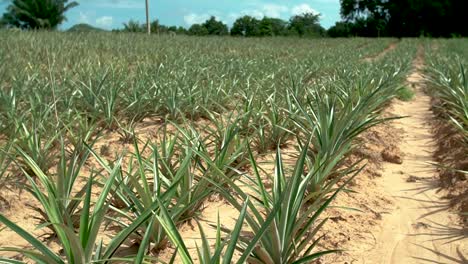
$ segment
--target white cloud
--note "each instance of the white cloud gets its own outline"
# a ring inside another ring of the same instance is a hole
[[[85,13],[80,11],[79,14],[78,23],[83,23],[90,24],[90,20],[89,16],[91,16],[87,13]]]
[[[268,17],[279,18],[283,16],[283,14],[285,14],[289,12],[289,8],[288,7],[283,5],[269,4],[266,4],[262,5],[256,5],[251,9],[247,9],[243,10],[239,13],[230,13],[228,16],[229,20],[234,20],[238,18],[239,17],[245,16],[249,16],[254,17],[258,19],[261,19],[266,16]]]
[[[144,1],[121,0],[120,0],[113,0],[109,1],[96,1],[95,4],[99,7],[106,8],[110,8],[129,9],[141,9],[145,7],[145,5]]]
[[[103,16],[96,19],[96,25],[100,27],[108,28],[112,26],[113,22],[113,17],[109,16]]]
[[[228,19],[233,20],[231,19],[235,19],[241,16],[240,14],[236,13],[229,13],[228,15]]]
[[[184,15],[184,20],[187,25],[199,24],[204,22],[211,17],[210,16],[209,14],[200,14],[192,13],[185,16]]]
[[[294,15],[301,15],[306,13],[319,14],[319,12],[314,9],[310,6],[308,4],[304,3],[304,4],[297,5],[295,6],[291,9],[291,13]]]
[[[262,19],[265,15],[262,11],[258,10],[243,10],[241,13],[242,16],[245,16],[246,15],[254,17],[258,19]]]
[[[263,12],[265,16],[276,18],[277,18],[281,17],[282,13],[285,13],[289,11],[289,9],[288,7],[283,5],[270,4],[266,4],[261,7],[261,11]]]
[[[189,14],[184,16],[184,22],[188,25],[190,26],[194,24],[199,24],[203,23],[207,20],[210,19],[211,16],[213,16],[219,21],[223,21],[221,22],[226,23],[228,22],[226,21],[230,19],[225,20],[223,15],[219,15],[221,14],[217,11],[210,11],[210,12],[202,14],[192,13]],[[230,15],[235,15],[233,14],[232,14]]]

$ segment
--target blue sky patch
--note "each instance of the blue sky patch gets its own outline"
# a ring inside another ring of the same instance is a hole
[[[250,15],[259,18],[265,16],[285,19],[286,20],[293,15],[308,12],[321,13],[321,25],[328,28],[340,19],[339,11],[340,7],[339,0],[311,0],[309,1],[299,0],[193,0],[149,0],[150,4],[150,14],[151,20],[158,19],[164,25],[173,25],[187,27],[195,23],[202,23],[212,15],[231,26],[235,19],[244,15]],[[145,0],[76,0],[81,5],[69,11],[66,15],[68,19],[60,28],[66,29],[77,23],[87,23],[99,27],[107,29],[118,28],[122,28],[123,23],[133,19],[141,22],[145,22]],[[3,12],[6,8],[9,1],[0,1],[0,10]]]

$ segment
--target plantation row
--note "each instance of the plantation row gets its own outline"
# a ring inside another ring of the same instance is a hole
[[[455,127],[460,130],[465,139],[468,144],[468,82],[467,78],[468,52],[468,46],[463,40],[453,40],[451,41],[439,42],[439,46],[435,52],[429,54],[429,67],[428,72],[431,78],[431,86],[434,97],[443,101],[443,112],[447,115]]]
[[[428,65],[426,72],[429,80],[428,84],[429,92],[433,97],[433,110],[439,119],[439,124],[436,125],[436,131],[439,142],[439,148],[436,154],[437,161],[441,163],[440,172],[441,179],[443,186],[449,187],[454,203],[461,212],[466,225],[468,218],[468,186],[466,183],[468,171],[468,56],[468,46],[465,40],[446,40],[435,43],[426,45]]]
[[[158,261],[159,253],[167,247],[177,248],[170,262],[197,263],[306,263],[336,250],[319,251],[320,238],[317,234],[326,222],[320,215],[350,180],[361,171],[363,163],[345,166],[346,157],[359,145],[355,139],[366,130],[384,121],[380,115],[381,110],[404,89],[403,83],[418,45],[418,40],[401,40],[396,48],[375,60],[369,60],[397,41],[393,39],[371,40],[363,39],[329,40],[271,39],[267,40],[153,37],[125,35],[71,35],[56,33],[0,33],[3,42],[0,51],[0,118],[2,150],[0,154],[0,183],[3,189],[16,190],[19,186],[28,190],[38,209],[38,228],[55,238],[53,247],[31,230],[26,230],[9,220],[7,211],[0,214],[0,236],[6,229],[14,231],[31,245],[34,249],[3,247],[3,252],[16,252],[37,263],[85,263],[118,260],[138,263]],[[227,228],[218,221],[215,234],[200,233],[201,243],[196,251],[191,250],[182,238],[179,227],[189,221],[198,221],[198,214],[213,195],[219,195],[240,212],[235,227]],[[276,151],[275,171],[263,172],[258,163],[260,157]],[[282,160],[281,148],[296,145],[297,156],[293,167]],[[136,252],[123,254],[129,243],[136,246]],[[3,258],[6,263],[19,263]],[[119,141],[110,141],[116,135]]]

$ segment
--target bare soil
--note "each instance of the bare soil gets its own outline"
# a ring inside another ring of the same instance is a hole
[[[382,172],[382,178],[377,180],[378,185],[382,186],[394,205],[394,209],[384,216],[380,224],[379,232],[375,233],[375,248],[357,258],[353,263],[408,263],[468,263],[468,246],[467,231],[457,220],[457,214],[449,210],[450,204],[440,187],[437,168],[434,164],[433,154],[437,148],[430,121],[434,118],[431,108],[431,98],[423,92],[424,77],[421,73],[424,62],[421,51],[414,63],[414,70],[407,80],[415,90],[415,99],[409,102],[395,101],[393,105],[393,111],[395,115],[408,117],[393,122],[395,127],[402,129],[402,141],[399,147],[403,154],[402,164],[390,163],[385,163]]]

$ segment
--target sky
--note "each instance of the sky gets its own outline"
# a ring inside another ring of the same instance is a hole
[[[339,0],[218,0],[149,0],[150,10],[150,20],[159,19],[160,23],[166,25],[170,26],[174,25],[188,28],[195,23],[202,23],[212,15],[230,26],[239,17],[245,15],[250,15],[259,18],[264,16],[280,18],[287,20],[293,15],[300,14],[306,12],[321,13],[321,25],[328,28],[336,23],[340,18],[339,12],[340,8]],[[145,20],[145,0],[74,0],[80,4],[66,13],[67,21],[61,25],[61,29],[66,29],[77,23],[87,23],[104,29],[123,28],[123,23],[133,19],[143,23]],[[8,5],[9,0],[0,0],[0,11],[2,14]]]

